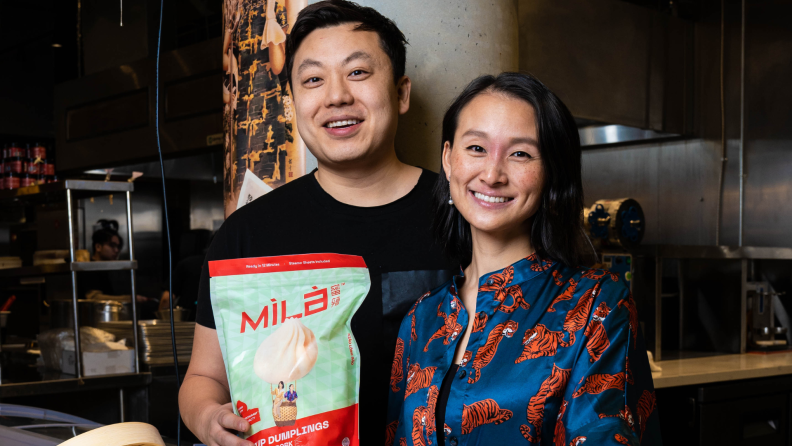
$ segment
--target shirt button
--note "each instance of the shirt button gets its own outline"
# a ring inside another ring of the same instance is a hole
[[[494,280],[490,278],[491,279],[488,279],[486,283],[488,284],[486,285],[492,286],[494,284]]]
[[[466,374],[466,372],[463,368],[463,370],[461,370],[459,374],[460,378],[465,378]]]
[[[449,440],[449,442],[450,446],[457,446],[458,442],[456,437],[451,437]]]

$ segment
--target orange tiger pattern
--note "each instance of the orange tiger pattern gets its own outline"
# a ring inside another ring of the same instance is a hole
[[[399,392],[400,388],[396,385],[401,382],[403,378],[402,364],[403,360],[404,348],[404,343],[401,338],[397,338],[397,342],[396,347],[394,358],[392,366],[390,382],[392,392]]]
[[[509,320],[494,327],[489,335],[486,343],[478,349],[472,364],[473,371],[467,382],[472,384],[478,381],[480,377],[480,370],[489,364],[496,352],[499,344],[504,337],[511,338],[518,327],[518,323],[512,320]]]
[[[405,437],[401,437],[399,440],[399,446],[407,446],[406,439]]]
[[[564,341],[565,334],[560,331],[557,332],[549,330],[544,324],[539,324],[534,328],[528,329],[523,338],[523,352],[515,361],[515,363],[520,363],[526,360],[547,356],[552,356],[556,355],[558,347],[568,347],[571,345]]]
[[[477,313],[473,326],[472,333],[477,333],[475,332],[483,331],[485,327],[488,320],[488,316],[484,311]]]
[[[416,319],[415,313],[417,306],[421,303],[423,299],[429,296],[432,292],[427,292],[419,297],[415,304],[410,310],[407,315],[411,317],[411,339],[415,342],[417,339],[417,335],[415,327]]]
[[[589,337],[586,347],[590,355],[590,362],[597,362],[605,350],[609,347],[610,343],[605,329],[603,324],[604,320],[609,314],[611,310],[604,301],[596,308],[592,320],[584,332],[584,336]]]
[[[510,419],[513,415],[512,411],[505,409],[500,409],[499,405],[492,399],[485,399],[487,400],[478,401],[470,405],[463,405],[462,424],[461,432],[463,435],[468,434],[474,429],[485,424],[500,424]]]
[[[524,438],[530,442],[541,442],[541,435],[542,423],[544,419],[544,410],[547,399],[551,397],[562,397],[571,373],[571,369],[561,369],[554,364],[550,376],[542,383],[538,392],[529,401],[527,408],[527,415],[528,425],[524,424],[520,426],[520,431]],[[535,435],[531,435],[531,426],[533,428]]]
[[[582,277],[590,279],[597,281],[606,275],[610,275],[611,280],[615,282],[619,282],[619,276],[606,270],[598,269],[589,269],[583,273]]]
[[[425,427],[428,444],[432,444],[431,438],[436,429],[435,415],[437,402],[439,391],[437,386],[430,386],[427,397],[427,407]]]
[[[413,425],[411,435],[413,443],[413,446],[427,446],[426,437],[424,433],[424,429],[427,409],[425,406],[418,406],[413,413],[412,421]]]
[[[570,346],[574,344],[575,340],[575,335],[574,333],[580,330],[585,326],[593,304],[594,298],[599,293],[599,284],[594,287],[586,291],[579,299],[575,306],[567,313],[563,327],[563,329],[569,333],[569,340]]]
[[[394,441],[396,432],[398,425],[398,420],[388,424],[386,427],[386,435],[385,446],[393,446]]]
[[[437,315],[443,318],[444,323],[431,337],[424,348],[423,352],[428,352],[429,344],[434,340],[444,338],[443,343],[444,345],[448,345],[450,341],[454,341],[459,334],[462,333],[463,328],[462,325],[457,322],[461,306],[461,302],[458,298],[453,298],[450,303],[452,311],[451,315],[447,315],[438,308]]]
[[[632,430],[635,430],[634,419],[633,415],[629,407],[630,406],[625,405],[624,409],[619,411],[617,414],[610,415],[606,414],[600,414],[599,417],[601,419],[611,417],[616,417],[620,418],[628,423]]]
[[[508,287],[514,276],[514,270],[513,266],[509,266],[500,273],[490,275],[490,276],[484,284],[479,287],[479,292],[495,291],[494,297],[496,301],[502,302],[506,299],[506,288]]]
[[[576,290],[577,286],[579,282],[571,278],[569,280],[569,286],[559,295],[554,299],[547,311],[550,312],[556,312],[555,305],[563,301],[571,300]]]
[[[417,392],[418,390],[429,387],[433,378],[433,376],[437,368],[433,366],[422,369],[418,363],[415,363],[409,366],[408,371],[407,382],[405,394],[405,399],[410,395]]]
[[[495,299],[501,303],[496,309],[496,311],[500,311],[508,314],[514,312],[518,307],[529,310],[530,306],[524,299],[522,289],[519,285],[512,285],[505,289],[503,294],[496,294]],[[505,306],[504,307],[505,299],[510,296],[511,296],[513,300],[511,305]]]
[[[587,439],[587,437],[583,436],[577,436],[579,437],[575,437],[570,443],[570,446],[581,446]]]
[[[625,383],[633,384],[633,380],[628,368],[627,372],[620,372],[616,374],[592,374],[585,378],[585,381],[581,387],[573,393],[572,397],[575,398],[579,397],[586,393],[591,394],[598,394],[610,389],[615,389],[624,390],[625,386]]]
[[[468,351],[470,350],[466,351],[465,352],[461,361],[460,362],[460,367],[465,367],[468,362],[472,357],[472,351]]]
[[[631,294],[631,292],[626,299],[620,300],[617,304],[618,308],[623,306],[629,311],[629,326],[631,334],[632,340],[632,349],[636,348],[637,332],[639,324],[636,305]]]
[[[427,406],[418,406],[413,413],[413,425],[412,434],[413,444],[423,446],[432,444],[431,437],[435,430],[435,414],[437,398],[439,393],[437,386],[431,386],[428,393],[427,402]]]
[[[557,271],[553,271],[552,273],[553,279],[555,284],[560,287],[564,285],[565,281],[564,282],[562,274]]]
[[[554,431],[554,442],[556,446],[566,446],[565,439],[566,432],[563,423],[563,417],[568,403],[564,400],[562,404],[558,414]]]
[[[615,434],[614,438],[617,443],[625,445],[629,445],[629,440],[625,437],[620,434],[616,433],[618,434]]]
[[[651,414],[656,409],[656,399],[654,391],[650,392],[648,390],[644,390],[637,404],[637,410],[638,422],[640,426],[640,435],[639,439],[642,440],[643,434],[646,428],[646,425]]]
[[[553,266],[553,262],[549,260],[542,259],[538,259],[541,260],[541,265],[537,263],[532,263],[530,267],[532,271],[540,272],[541,271],[545,271],[551,267]]]

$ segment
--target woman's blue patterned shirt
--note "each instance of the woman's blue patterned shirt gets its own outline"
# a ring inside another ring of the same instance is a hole
[[[461,275],[419,299],[402,322],[392,369],[386,444],[420,446],[437,444],[437,435],[445,435],[446,446],[493,444],[506,445],[532,444],[555,445],[661,444],[655,398],[651,374],[632,296],[617,276],[602,270],[569,267],[532,255],[500,271],[483,276],[479,282],[475,320],[464,357],[451,384],[443,426],[435,426],[435,409],[442,382],[452,363],[456,348],[470,317],[455,291],[463,279]]]

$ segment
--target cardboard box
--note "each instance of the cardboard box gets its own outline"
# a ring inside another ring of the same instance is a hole
[[[89,376],[113,374],[130,373],[134,373],[134,350],[118,350],[102,352],[82,352],[84,376]],[[75,359],[75,351],[64,350],[60,361],[61,369],[64,373],[76,374]]]

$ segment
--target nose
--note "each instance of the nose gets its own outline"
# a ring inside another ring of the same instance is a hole
[[[347,83],[345,77],[335,75],[330,77],[327,86],[325,100],[325,107],[336,107],[350,105],[354,102],[354,99]]]
[[[486,163],[483,170],[480,175],[480,180],[488,186],[504,185],[508,182],[504,167],[505,159],[497,154],[498,151],[492,151],[496,153],[489,153],[486,159]]]

